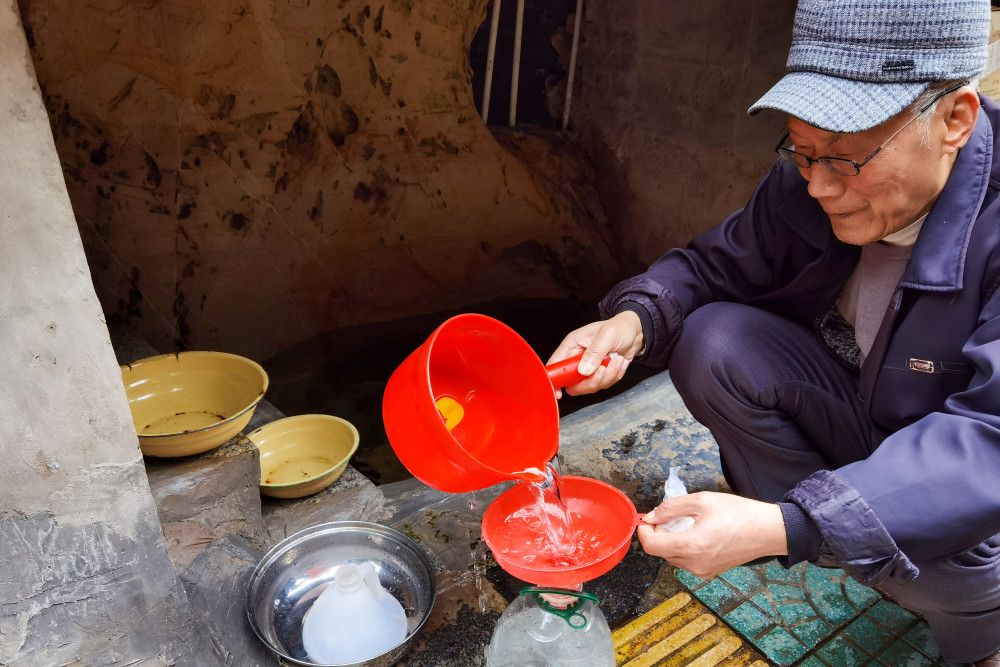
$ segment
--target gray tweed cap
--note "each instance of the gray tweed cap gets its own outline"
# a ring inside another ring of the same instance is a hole
[[[982,73],[987,63],[990,22],[990,0],[799,0],[794,22],[792,44],[787,62],[788,73],[748,110],[751,115],[766,108],[784,112],[824,130],[847,133],[862,131],[879,125],[906,108],[931,82],[974,77]]]

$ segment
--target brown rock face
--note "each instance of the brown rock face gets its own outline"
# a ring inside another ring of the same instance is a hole
[[[513,136],[502,147],[481,121],[473,104],[467,50],[486,13],[486,0],[425,0],[274,2],[250,0],[132,2],[109,0],[81,3],[22,0],[21,10],[70,194],[104,311],[123,318],[157,349],[220,348],[262,359],[322,331],[508,298],[558,297],[597,298],[615,279],[602,208],[594,194],[589,166],[579,154],[540,137]],[[530,153],[531,168],[520,158]]]

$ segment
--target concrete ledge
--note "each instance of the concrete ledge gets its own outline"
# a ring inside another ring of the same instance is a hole
[[[377,522],[383,511],[384,501],[381,491],[372,482],[349,466],[337,481],[319,493],[299,499],[280,499],[265,497],[261,498],[261,508],[266,537],[269,548],[292,534],[309,527],[328,522],[346,520]]]
[[[233,535],[246,539],[254,548],[262,550],[266,544],[259,489],[260,470],[258,449],[244,435],[239,435],[217,448],[196,456],[163,459],[143,457],[148,480],[171,557],[180,571],[186,568],[204,547],[222,536]]]
[[[201,550],[181,577],[191,605],[200,618],[206,632],[225,665],[236,667],[258,667],[278,665],[280,661],[257,638],[250,626],[245,613],[246,588],[250,575],[262,556],[261,552],[248,542],[237,535],[227,535],[216,540]]]

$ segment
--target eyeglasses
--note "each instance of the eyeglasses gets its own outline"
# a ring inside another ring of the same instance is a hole
[[[884,142],[861,162],[843,158],[827,157],[812,158],[783,145],[790,138],[790,133],[786,133],[779,142],[775,149],[780,156],[801,169],[809,169],[814,163],[818,163],[831,173],[843,176],[855,176],[859,174],[862,167],[870,161],[896,136],[911,123],[922,115],[936,103],[942,97],[956,91],[969,82],[963,82],[940,93],[925,105]]]

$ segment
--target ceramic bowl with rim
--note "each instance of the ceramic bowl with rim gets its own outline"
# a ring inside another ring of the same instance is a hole
[[[263,495],[279,498],[296,498],[314,494],[329,486],[340,477],[359,445],[359,433],[350,422],[334,416],[319,414],[310,414],[284,418],[269,423],[253,431],[247,436],[259,449],[261,471],[260,490]]]
[[[338,521],[314,526],[294,534],[277,544],[262,558],[249,577],[246,604],[247,619],[259,639],[274,653],[285,661],[297,665],[314,666],[302,644],[302,625],[305,614],[323,591],[336,577],[337,569],[344,564],[362,565],[367,562],[374,566],[382,586],[399,601],[407,617],[407,631],[403,642],[381,655],[353,664],[349,667],[389,667],[396,664],[412,645],[430,614],[436,598],[436,575],[429,557],[418,544],[398,531],[376,523],[348,521]]]
[[[146,358],[121,366],[122,378],[142,454],[155,457],[176,457],[202,453],[225,443],[245,427],[268,387],[268,375],[258,363],[244,357],[228,353],[208,351],[186,351]]]

